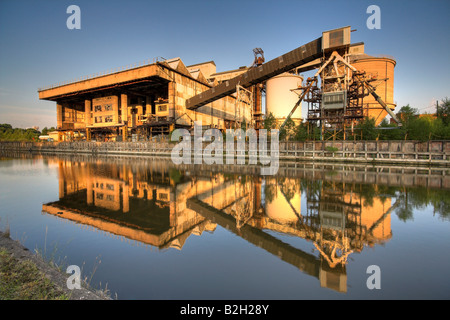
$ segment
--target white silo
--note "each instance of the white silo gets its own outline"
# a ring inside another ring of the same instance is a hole
[[[296,103],[298,103],[300,90],[292,91],[292,89],[296,89],[302,85],[303,77],[301,76],[289,73],[284,73],[267,80],[266,85],[266,115],[272,113],[279,122],[283,122],[292,110]],[[298,124],[302,121],[301,112],[301,104],[290,118]]]

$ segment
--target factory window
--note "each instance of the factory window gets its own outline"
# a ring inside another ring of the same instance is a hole
[[[114,195],[107,195],[106,198],[106,200],[110,201],[114,201]]]
[[[105,116],[105,122],[113,122],[113,116],[111,115],[107,115],[109,116]]]
[[[113,110],[112,105],[113,104],[106,104],[105,106],[104,104],[104,109],[105,111],[109,111]]]
[[[96,105],[95,107],[94,105],[94,110],[95,112],[99,112],[102,111],[102,106],[100,105]]]
[[[159,193],[159,199],[162,200],[168,200],[168,195],[164,193]]]
[[[161,105],[159,106],[158,107],[158,111],[161,112],[166,112],[167,110],[167,105]]]
[[[102,123],[102,116],[97,116],[99,117],[95,117],[95,123]]]
[[[106,189],[109,190],[114,191],[114,185],[112,184],[106,184]]]
[[[104,198],[104,197],[103,193],[96,193],[96,199],[103,200]]]
[[[343,103],[343,94],[339,93],[340,94],[336,94],[325,96],[324,99],[324,103]]]

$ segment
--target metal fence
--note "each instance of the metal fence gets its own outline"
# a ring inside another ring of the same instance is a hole
[[[280,160],[289,161],[345,161],[368,162],[432,164],[450,166],[450,141],[401,141],[336,141],[332,142],[318,141],[292,142],[280,142],[277,152]],[[174,143],[164,142],[48,142],[18,142],[2,141],[0,145],[0,150],[15,150],[48,153],[109,154],[130,154],[151,155],[170,156]],[[233,154],[235,157],[248,156],[259,152],[259,148],[250,150],[247,142],[244,153],[235,149]],[[222,152],[227,155],[226,143]],[[266,150],[271,153],[270,144]],[[203,143],[202,150],[208,143]]]

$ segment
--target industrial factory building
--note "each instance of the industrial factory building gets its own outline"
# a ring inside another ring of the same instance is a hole
[[[322,37],[265,63],[263,49],[254,48],[254,64],[223,72],[217,72],[216,64],[212,61],[186,66],[180,58],[170,59],[157,59],[64,83],[45,88],[39,89],[39,99],[56,101],[58,141],[81,139],[101,141],[146,140],[156,136],[169,134],[173,129],[182,128],[191,129],[196,121],[201,122],[204,128],[216,128],[222,130],[245,127],[262,128],[264,115],[272,113],[282,127],[288,118],[299,124],[304,120],[323,129],[345,130],[365,117],[374,117],[378,125],[388,113],[397,121],[392,111],[395,107],[393,99],[394,59],[385,57],[374,57],[364,54],[364,43],[350,44],[350,26],[323,32]],[[312,78],[304,79],[301,73],[318,70]],[[302,101],[307,118],[302,120]],[[265,111],[262,106],[265,100]]]
[[[143,65],[62,85],[52,88],[44,89],[39,92],[40,99],[56,101],[57,107],[57,129],[59,133],[59,141],[72,139],[79,132],[85,132],[87,139],[106,140],[118,140],[130,138],[134,133],[138,136],[147,138],[151,136],[168,133],[172,129],[181,127],[190,128],[194,121],[201,121],[202,125],[209,128],[231,128],[234,124],[237,117],[235,110],[239,111],[239,122],[244,120],[250,123],[251,118],[250,105],[244,100],[239,100],[234,96],[230,95],[194,111],[185,108],[185,100],[212,87],[206,77],[214,73],[216,68],[213,61],[193,66],[186,67],[180,58],[176,58]]]

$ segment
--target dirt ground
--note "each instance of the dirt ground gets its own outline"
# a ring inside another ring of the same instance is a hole
[[[30,260],[36,264],[40,271],[56,285],[60,289],[66,293],[70,300],[111,300],[109,296],[107,296],[101,292],[95,292],[82,286],[81,289],[75,289],[71,290],[67,288],[67,279],[72,274],[66,274],[60,271],[43,260],[37,255],[33,253],[18,242],[10,238],[0,231],[0,246],[6,249],[9,253],[13,254],[14,258],[18,260]]]

